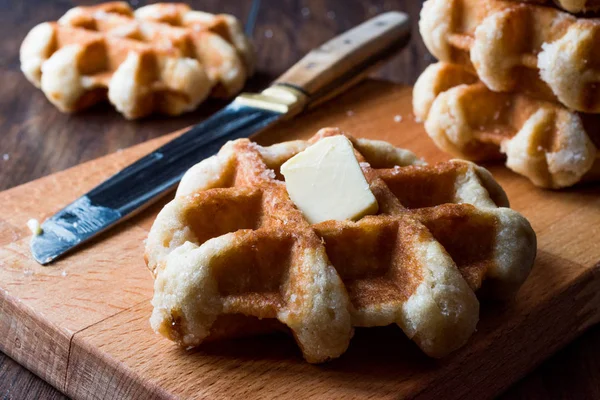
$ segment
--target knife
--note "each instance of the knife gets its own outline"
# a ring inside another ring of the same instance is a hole
[[[172,190],[187,170],[199,161],[215,154],[228,141],[250,136],[280,120],[290,118],[341,93],[364,78],[371,69],[406,45],[410,37],[410,27],[408,15],[398,12],[388,12],[373,18],[314,49],[280,77],[268,89],[256,94],[243,93],[227,106],[208,119],[117,173],[45,221],[41,225],[42,233],[31,238],[31,253],[40,264],[45,265],[138,212]]]

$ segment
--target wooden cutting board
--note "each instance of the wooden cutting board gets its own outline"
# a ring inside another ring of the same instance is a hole
[[[156,206],[53,265],[41,268],[29,255],[29,232],[25,224],[29,218],[46,218],[124,166],[172,138],[175,133],[0,193],[0,349],[72,398],[242,398],[392,398],[404,397],[483,398],[495,395],[600,319],[600,187],[589,186],[558,192],[536,189],[525,179],[498,165],[489,167],[508,194],[512,207],[528,217],[537,234],[539,247],[535,268],[512,304],[483,304],[478,330],[465,347],[445,359],[437,361],[426,358],[396,327],[358,329],[347,353],[339,359],[323,365],[306,364],[292,339],[282,334],[212,344],[187,352],[152,332],[149,325],[153,279],[142,261],[143,241],[161,205]],[[411,88],[369,80],[345,95],[296,119],[272,128],[255,139],[264,144],[311,136],[321,127],[338,126],[355,136],[386,140],[413,151],[432,163],[449,158],[435,147],[411,114]]]

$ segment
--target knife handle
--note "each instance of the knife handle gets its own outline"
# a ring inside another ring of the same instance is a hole
[[[406,45],[410,38],[410,23],[407,14],[400,12],[388,12],[377,16],[334,38],[310,52],[274,82],[274,85],[281,85],[293,88],[307,95],[311,106],[336,96],[361,80],[369,73],[371,69]]]

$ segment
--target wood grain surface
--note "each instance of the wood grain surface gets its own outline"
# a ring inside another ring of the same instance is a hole
[[[42,93],[31,86],[19,71],[18,50],[22,39],[30,28],[40,22],[58,18],[72,6],[95,3],[90,1],[0,0],[0,142],[0,190],[6,189],[184,127],[196,122],[224,104],[212,101],[200,110],[177,118],[152,118],[136,122],[128,122],[108,106],[98,106],[84,113],[72,116],[61,114],[47,102]],[[418,75],[433,59],[426,51],[419,37],[416,24],[422,1],[415,0],[381,1],[305,1],[263,0],[253,36],[258,50],[258,73],[248,85],[249,89],[260,88],[281,73],[312,48],[335,35],[382,11],[403,10],[413,17],[413,38],[410,47],[384,67],[378,75],[399,82],[412,84]],[[600,327],[596,327],[543,364],[532,373],[505,393],[505,398],[600,398]],[[63,398],[60,393],[4,355],[0,354],[0,399],[42,398]],[[245,21],[250,7],[250,1],[231,0],[191,1],[192,7],[213,12],[228,12]],[[133,0],[141,6],[148,2]],[[578,232],[584,236],[591,232]],[[560,234],[572,235],[571,231]],[[50,301],[61,301],[58,297]]]

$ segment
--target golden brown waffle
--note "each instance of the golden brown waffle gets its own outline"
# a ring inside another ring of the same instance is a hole
[[[555,5],[569,12],[575,13],[579,13],[593,11],[597,11],[600,7],[600,0],[553,0],[555,1],[547,0],[514,0],[526,3],[532,3],[548,5]]]
[[[31,30],[21,46],[21,68],[29,80],[43,91],[49,100],[62,111],[69,112],[80,110],[107,99],[128,118],[137,118],[156,112],[175,115],[195,109],[210,94],[220,97],[231,97],[240,90],[250,72],[239,54],[250,60],[249,47],[236,50],[234,38],[225,27],[237,26],[233,17],[200,13],[207,22],[183,27],[172,26],[167,23],[148,21],[146,7],[137,11],[135,19],[133,11],[125,2],[113,2],[89,7],[77,7],[70,10],[58,21],[42,23]],[[158,10],[172,6],[157,4],[149,8]],[[193,15],[199,12],[187,11]]]
[[[557,104],[533,99],[521,94],[492,92],[472,73],[461,66],[441,62],[429,66],[418,79],[413,91],[413,109],[416,117],[425,121],[425,130],[440,148],[454,155],[473,160],[492,160],[506,157],[506,165],[511,169],[529,178],[535,185],[548,188],[560,188],[572,185],[587,177],[592,178],[600,169],[600,155],[590,137],[597,137],[600,129],[600,115],[591,115],[584,117]]]
[[[474,291],[501,298],[513,296],[528,275],[536,253],[536,237],[525,217],[510,209],[504,192],[487,171],[470,162],[458,160],[427,166],[409,151],[395,148],[387,142],[351,138],[357,158],[379,204],[379,213],[353,221],[325,221],[311,226],[290,200],[279,168],[285,161],[324,137],[341,134],[336,128],[323,129],[309,141],[290,141],[263,148],[243,138],[226,144],[217,155],[198,163],[185,174],[174,199],[161,210],[146,241],[146,262],[156,278],[151,323],[154,330],[184,346],[196,346],[206,340],[264,332],[280,326],[292,332],[308,362],[322,362],[339,356],[346,351],[355,326],[367,327],[397,324],[428,356],[441,357],[463,345],[472,334],[478,320],[479,304]]]
[[[577,18],[569,14],[550,7],[495,0],[429,0],[424,3],[420,21],[420,32],[429,51],[441,61],[461,64],[476,71],[482,82],[492,90],[502,92],[518,91],[543,100],[558,101],[567,107],[578,111],[600,113],[600,19]]]
[[[253,45],[245,35],[241,25],[235,17],[225,14],[215,15],[205,12],[192,10],[187,4],[181,3],[159,3],[141,7],[135,11],[135,18],[139,20],[150,21],[169,24],[177,27],[190,28],[194,30],[208,30],[218,35],[233,45],[244,64],[248,75],[253,75],[255,66],[255,58]]]

